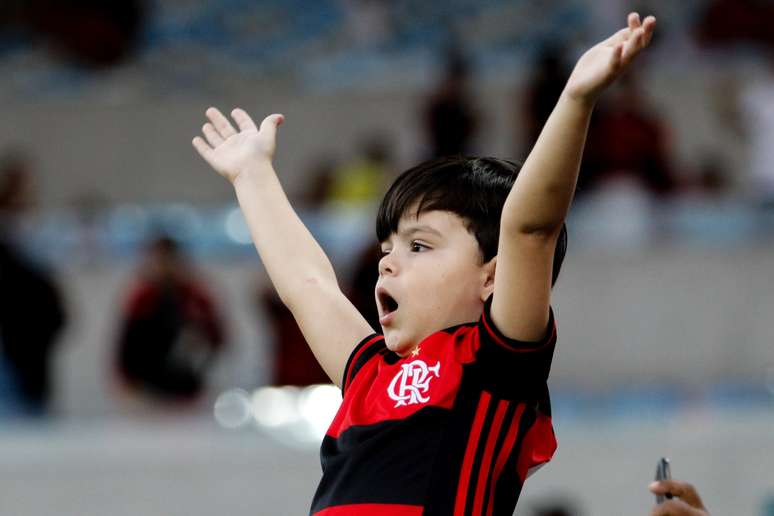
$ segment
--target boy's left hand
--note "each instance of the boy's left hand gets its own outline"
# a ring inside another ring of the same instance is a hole
[[[649,44],[651,39],[656,20],[654,16],[648,16],[641,22],[638,13],[630,13],[628,17],[628,27],[620,30],[612,36],[596,45],[583,54],[577,63],[565,87],[565,93],[573,99],[589,103],[595,102],[600,93],[620,75],[639,52]]]

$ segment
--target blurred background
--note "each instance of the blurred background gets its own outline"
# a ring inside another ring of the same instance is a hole
[[[774,516],[774,33],[770,28],[774,4],[765,0],[601,1],[561,0],[218,0],[3,0],[0,4],[0,97],[3,107],[0,142],[0,513],[11,515],[293,515],[307,513],[320,473],[318,445],[341,398],[317,365],[264,273],[229,185],[199,159],[189,141],[200,132],[206,107],[243,107],[258,120],[273,111],[286,114],[274,165],[295,207],[332,259],[343,288],[370,319],[374,317],[373,286],[376,276],[375,206],[392,178],[410,166],[436,155],[466,153],[525,159],[580,53],[624,25],[630,10],[657,15],[658,30],[649,49],[599,103],[593,118],[569,228],[569,251],[553,297],[560,335],[550,381],[559,449],[552,462],[527,482],[516,513],[522,515],[646,515],[654,500],[647,490],[660,455],[672,458],[674,477],[694,482],[712,514]]]

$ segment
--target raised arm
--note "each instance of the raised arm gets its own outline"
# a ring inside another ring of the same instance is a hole
[[[642,23],[637,13],[631,13],[628,18],[628,26],[590,49],[579,59],[554,109],[526,161],[506,201],[502,215],[491,316],[493,321],[506,336],[519,340],[536,341],[544,336],[548,322],[553,258],[556,242],[573,197],[591,112],[600,93],[620,75],[639,52],[649,44],[655,24],[655,17],[649,16]]]
[[[271,115],[263,121],[259,130],[246,112],[238,108],[230,113],[238,125],[238,132],[226,117],[213,107],[205,111],[209,121],[202,128],[206,141],[197,135],[192,143],[201,156],[220,174],[232,183],[256,248],[281,299],[293,314],[318,361],[335,384],[340,385],[346,362],[354,346],[373,330],[340,290],[330,261],[292,208],[280,184],[272,164],[276,143],[276,129],[283,121],[282,115]]]

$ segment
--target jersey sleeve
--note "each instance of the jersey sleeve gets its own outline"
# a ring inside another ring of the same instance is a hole
[[[360,369],[382,349],[386,349],[383,336],[379,334],[373,333],[360,341],[355,347],[349,357],[345,366],[343,377],[341,385],[342,395],[346,394],[346,390],[352,382]]]
[[[531,400],[540,403],[548,399],[547,381],[557,338],[557,333],[553,310],[549,306],[549,317],[544,338],[534,342],[520,341],[506,337],[493,323],[490,312],[493,297],[491,295],[484,305],[484,309],[478,323],[479,346],[475,358],[481,373],[481,379],[487,389],[509,399]]]

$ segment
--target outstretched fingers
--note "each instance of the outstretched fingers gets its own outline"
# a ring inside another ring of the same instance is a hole
[[[627,27],[619,30],[610,37],[602,42],[608,46],[614,46],[627,40],[630,34],[631,30]]]
[[[233,127],[231,122],[216,108],[210,106],[205,113],[209,121],[202,126],[203,136],[193,137],[192,144],[202,158],[214,168],[220,171],[223,165],[214,162],[219,159],[216,153],[224,148],[228,149],[219,154],[229,152],[246,141],[258,142],[268,156],[272,156],[274,152],[277,128],[284,120],[284,116],[280,114],[270,115],[263,120],[259,131],[249,114],[240,108],[234,108],[231,113],[234,120],[239,128],[239,132]],[[247,136],[247,138],[239,138],[249,132],[260,133]],[[240,136],[232,140],[228,139],[236,135]],[[224,145],[227,143],[234,143],[234,145]]]
[[[232,118],[236,121],[240,131],[253,130],[257,131],[258,130],[254,122],[247,112],[240,108],[234,108],[231,113]]]
[[[223,139],[211,123],[208,122],[203,125],[202,130],[203,134],[205,135],[206,139],[210,146],[214,148],[218,146],[223,143]]]
[[[619,30],[610,37],[606,39],[603,43],[608,46],[614,47],[619,44],[624,43],[631,38],[632,34],[641,26],[640,18],[638,13],[632,11],[627,18],[627,27]]]
[[[624,43],[623,47],[622,60],[623,64],[628,64],[641,49],[644,48],[644,32],[642,28],[637,28],[630,38]]]
[[[633,12],[628,15],[627,19],[627,23],[628,27],[632,32],[641,26],[641,22],[639,14],[637,12]]]
[[[203,159],[209,163],[211,154],[213,150],[207,142],[205,142],[203,138],[199,136],[193,137],[192,144],[193,146]]]
[[[623,64],[627,64],[643,49],[650,43],[655,25],[655,17],[649,16],[642,25],[635,29],[631,36],[626,41],[624,44],[623,55]]]
[[[647,45],[650,43],[656,23],[656,18],[651,15],[646,17],[644,21],[642,26],[645,31],[646,40],[645,43]]]
[[[613,47],[618,44],[627,42],[634,38],[638,33],[639,28],[643,30],[645,34],[645,46],[649,43],[655,26],[656,20],[654,16],[650,15],[641,21],[639,14],[634,11],[627,16],[627,27],[619,30],[603,42],[605,45]]]
[[[227,118],[216,108],[211,107],[206,110],[205,114],[219,134],[223,140],[224,140],[237,133],[236,131]]]

